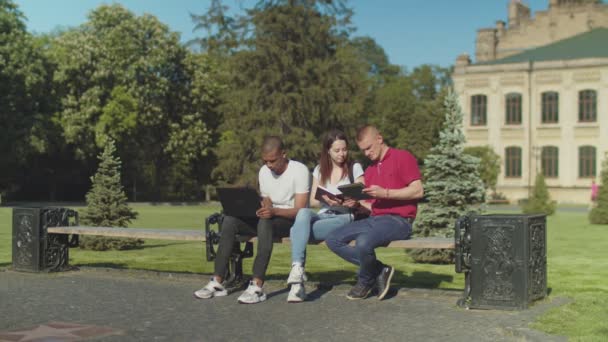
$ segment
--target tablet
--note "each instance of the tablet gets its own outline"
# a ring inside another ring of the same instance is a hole
[[[342,193],[344,197],[352,198],[356,200],[370,199],[374,198],[369,195],[365,193],[362,191],[365,187],[365,185],[361,183],[354,183],[350,184],[338,186],[338,188]]]

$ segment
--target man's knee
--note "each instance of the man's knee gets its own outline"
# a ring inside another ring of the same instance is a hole
[[[230,216],[226,216],[223,220],[221,226],[221,231],[220,240],[232,239],[236,236],[238,232],[237,225],[238,222],[236,218]]]
[[[360,234],[356,239],[356,249],[360,251],[362,253],[370,253],[374,251],[374,250],[377,246],[374,242],[374,240],[372,239],[370,234]]]

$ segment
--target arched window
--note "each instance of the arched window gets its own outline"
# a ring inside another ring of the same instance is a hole
[[[485,126],[487,121],[486,122],[487,114],[487,99],[486,95],[473,95],[471,98],[471,126]]]
[[[579,146],[579,178],[596,177],[596,148],[592,146]]]
[[[505,121],[507,125],[520,125],[522,121],[522,98],[521,94],[517,93],[510,93],[505,96],[505,107],[506,119]]]
[[[521,177],[522,173],[522,149],[519,147],[512,146],[506,148],[505,153],[506,158],[505,159],[505,176],[515,178]]]
[[[597,100],[596,91],[592,90],[583,90],[579,92],[579,122],[596,122],[597,118]]]
[[[543,175],[548,178],[553,178],[558,177],[559,159],[559,152],[558,147],[552,146],[546,146],[542,147],[541,156],[541,166]]]
[[[559,94],[556,92],[551,91],[542,93],[542,123],[559,123]]]

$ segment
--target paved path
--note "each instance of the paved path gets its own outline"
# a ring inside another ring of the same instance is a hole
[[[286,304],[287,291],[281,282],[267,283],[268,302],[255,305],[241,305],[236,302],[238,294],[210,300],[195,300],[191,293],[202,286],[209,276],[97,269],[85,269],[80,271],[54,274],[35,274],[0,271],[0,340],[17,340],[15,331],[35,328],[32,337],[53,329],[66,329],[77,337],[69,338],[57,333],[59,337],[43,341],[57,341],[80,340],[78,336],[93,336],[96,341],[360,341],[558,341],[566,339],[546,335],[527,328],[527,324],[551,307],[563,304],[565,300],[557,298],[535,305],[532,309],[518,312],[483,310],[464,310],[454,306],[460,291],[408,289],[395,290],[387,300],[379,301],[374,298],[358,301],[349,301],[344,297],[350,286],[344,285],[314,290],[310,301],[299,304]],[[309,284],[312,291],[316,284]]]

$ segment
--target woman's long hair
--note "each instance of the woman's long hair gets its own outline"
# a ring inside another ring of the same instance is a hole
[[[319,184],[324,185],[330,179],[333,165],[329,151],[333,143],[338,140],[344,140],[348,149],[348,141],[344,132],[334,129],[325,134],[322,145],[319,161],[320,173],[320,177]],[[342,166],[342,174],[341,179],[345,177],[348,173],[350,164],[349,155],[348,153]]]

